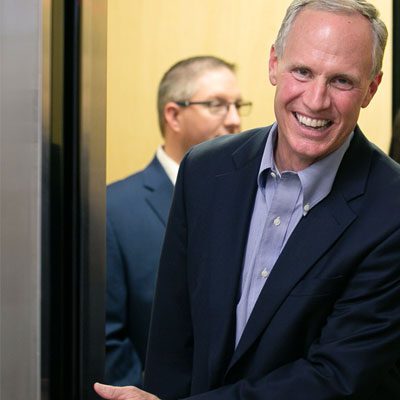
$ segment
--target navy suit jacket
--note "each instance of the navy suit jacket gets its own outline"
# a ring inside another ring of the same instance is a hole
[[[235,315],[244,253],[256,190],[258,172],[269,127],[221,138],[196,147],[188,153],[181,165],[161,258],[149,343],[144,387],[164,400],[188,398],[195,400],[267,400],[400,399],[400,376],[395,364],[400,357],[400,167],[367,141],[358,128],[339,168],[330,194],[301,219],[288,241],[264,286],[236,349],[234,345],[235,335]]]
[[[155,156],[151,163],[142,171],[110,185],[107,189],[107,291],[106,314],[106,383],[118,385],[142,385],[142,372],[144,364],[150,316],[160,254],[173,191],[173,185]]]

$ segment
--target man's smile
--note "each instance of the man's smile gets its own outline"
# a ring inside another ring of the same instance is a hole
[[[302,125],[308,128],[311,128],[319,130],[326,128],[332,125],[332,121],[327,119],[316,119],[305,116],[296,112],[294,113],[293,113],[298,122]]]

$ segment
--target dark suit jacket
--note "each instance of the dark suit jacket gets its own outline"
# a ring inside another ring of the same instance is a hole
[[[227,136],[194,148],[185,158],[181,166],[161,258],[146,368],[145,389],[165,400],[188,397],[198,400],[321,400],[349,398],[354,399],[400,399],[400,376],[395,364],[400,355],[400,167],[367,141],[358,128],[340,166],[330,194],[301,219],[288,241],[263,288],[238,345],[234,350],[235,316],[242,265],[256,188],[256,179],[269,128],[263,128],[237,135]]]
[[[141,385],[147,340],[149,323],[155,283],[162,243],[173,191],[173,185],[158,161],[155,157],[146,169],[108,187],[107,192],[107,292],[106,315],[106,381],[111,384],[120,385]]]

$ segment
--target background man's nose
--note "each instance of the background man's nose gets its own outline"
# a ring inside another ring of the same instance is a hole
[[[233,133],[238,132],[240,131],[241,119],[235,104],[230,104],[226,116],[225,115],[224,125],[229,133]]]

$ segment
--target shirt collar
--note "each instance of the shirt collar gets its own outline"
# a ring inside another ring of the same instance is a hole
[[[264,152],[262,158],[259,172],[258,177],[258,184],[261,189],[265,187],[266,179],[266,174],[263,172],[270,170],[277,171],[277,168],[275,167],[274,154],[274,145],[276,141],[277,127],[276,121],[272,126],[266,142]]]
[[[171,181],[173,185],[175,185],[179,168],[179,164],[175,162],[172,158],[168,156],[164,150],[162,145],[161,145],[157,148],[156,155],[156,156],[161,165],[165,171],[167,175]]]
[[[339,148],[322,159],[314,163],[307,168],[297,173],[299,177],[303,188],[303,209],[305,214],[313,207],[326,197],[330,192],[339,167],[343,157],[349,146],[354,133],[353,131]]]
[[[327,156],[311,165],[305,169],[297,173],[301,182],[303,197],[303,214],[306,215],[308,211],[328,195],[331,190],[337,171],[344,155],[350,144],[351,140],[354,135],[354,130],[339,148]],[[266,174],[264,171],[272,170],[279,175],[274,158],[274,147],[278,130],[276,121],[272,127],[268,136],[263,155],[258,176],[258,184],[262,191],[266,183]]]

